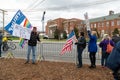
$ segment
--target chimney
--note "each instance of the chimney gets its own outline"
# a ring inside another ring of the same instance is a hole
[[[114,13],[114,11],[110,10],[109,13],[109,15],[113,15]]]

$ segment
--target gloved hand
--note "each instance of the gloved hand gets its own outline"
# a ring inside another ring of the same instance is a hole
[[[79,44],[77,43],[76,41],[75,45]]]

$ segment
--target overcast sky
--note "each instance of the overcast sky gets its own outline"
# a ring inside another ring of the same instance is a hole
[[[94,18],[108,15],[110,10],[113,10],[115,14],[116,13],[120,13],[120,0],[0,0],[0,9],[6,10],[7,12],[5,14],[5,25],[8,24],[16,12],[20,9],[23,13],[28,18],[32,25],[37,26],[39,26],[38,27],[40,31],[42,30],[41,26],[41,20],[43,12],[44,11],[46,11],[45,18],[45,24],[48,20],[53,19],[51,20],[58,18],[68,18],[66,19],[75,18],[84,19],[84,13],[88,12],[89,19],[90,18]],[[2,13],[0,13],[0,22],[2,21]],[[0,27],[1,25],[2,27],[2,23],[0,23]]]

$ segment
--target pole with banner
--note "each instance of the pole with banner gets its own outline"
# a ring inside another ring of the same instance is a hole
[[[88,15],[87,11],[84,15],[86,24],[87,31],[91,31],[90,26]]]

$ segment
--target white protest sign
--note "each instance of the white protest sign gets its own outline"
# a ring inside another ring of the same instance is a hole
[[[87,12],[84,14],[86,25],[87,29],[88,30],[86,31],[91,30],[90,27],[90,25]]]
[[[31,31],[31,30],[27,28],[17,24],[15,24],[13,28],[13,32],[12,35],[15,36],[26,39],[30,40],[28,39],[30,39]]]

